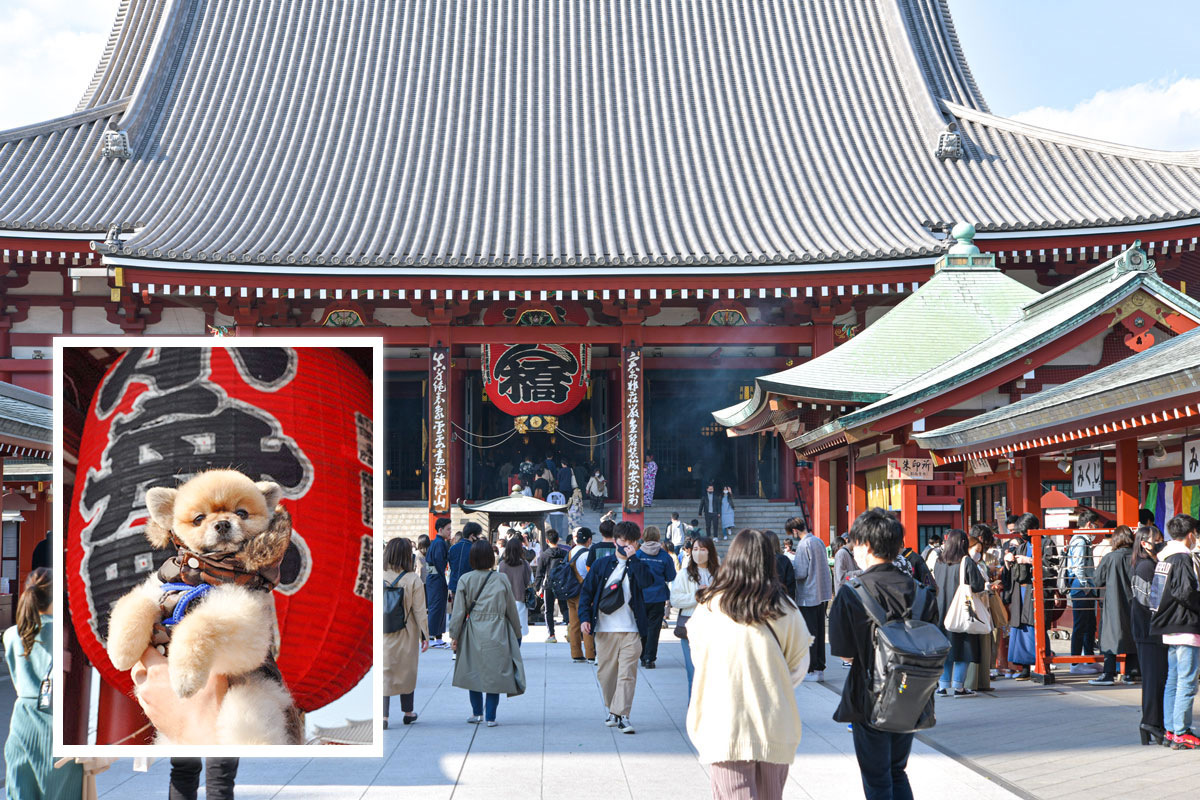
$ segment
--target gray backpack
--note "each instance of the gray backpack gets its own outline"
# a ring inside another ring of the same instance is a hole
[[[874,699],[868,720],[871,727],[885,732],[908,733],[933,727],[935,723],[933,696],[951,647],[945,634],[936,624],[912,619],[913,608],[923,608],[928,601],[928,589],[917,582],[913,605],[902,619],[889,619],[883,606],[867,591],[859,577],[846,581],[859,598],[872,622],[873,659],[867,667],[871,693]]]

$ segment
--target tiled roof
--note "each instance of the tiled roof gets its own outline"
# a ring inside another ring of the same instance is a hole
[[[1038,230],[1200,217],[1200,155],[1163,153],[1100,143],[1034,129],[990,115],[966,65],[944,0],[619,1],[546,3],[364,0],[358,3],[125,0],[108,47],[76,115],[0,134],[0,230],[102,234],[117,222],[130,232],[114,255],[134,260],[178,262],[191,268],[373,268],[415,273],[446,270],[553,269],[586,272],[601,266],[643,272],[818,269],[846,261],[863,268],[902,258],[929,264],[944,247],[930,227],[966,219],[983,231]],[[102,155],[106,129],[126,133],[130,158],[118,142]],[[935,155],[952,122],[962,140]]]
[[[961,348],[950,358],[891,391],[888,396],[797,438],[793,445],[799,447],[810,445],[840,431],[858,427],[941,394],[1000,368],[1056,339],[1140,291],[1147,293],[1196,321],[1200,321],[1200,304],[1165,283],[1156,274],[1153,260],[1138,248],[1130,248],[1107,262],[1027,303],[1015,320],[976,345]]]
[[[0,383],[0,435],[7,435],[32,442],[47,445],[47,451],[52,440],[52,413],[50,400],[48,396],[9,384]]]
[[[1200,326],[1089,374],[963,421],[914,436],[921,447],[931,450],[967,447],[1055,425],[1060,425],[1143,404],[1152,398],[1162,400],[1165,406],[1172,396],[1200,392]]]

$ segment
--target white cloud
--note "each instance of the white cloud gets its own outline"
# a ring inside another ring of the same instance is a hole
[[[121,0],[7,0],[0,4],[0,86],[4,87],[0,109],[0,130],[46,120],[72,112],[85,91],[104,48]]]
[[[1164,79],[1142,83],[1116,90],[1102,90],[1070,109],[1039,107],[1015,114],[1012,118],[1037,126],[1116,143],[1166,150],[1200,150],[1200,78],[1182,78],[1172,81]]]

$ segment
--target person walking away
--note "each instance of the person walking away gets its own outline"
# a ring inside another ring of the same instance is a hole
[[[960,583],[966,583],[973,594],[981,593],[985,587],[983,575],[968,554],[968,538],[966,533],[959,529],[953,529],[946,533],[942,550],[935,564],[933,574],[938,588],[937,595],[938,624],[945,632],[945,620]],[[965,688],[966,671],[971,662],[980,662],[980,649],[978,635],[951,631],[946,631],[951,647],[936,694],[942,697],[951,696],[959,698],[976,696],[976,692]]]
[[[767,536],[775,547],[776,555],[776,569],[777,579],[784,585],[788,597],[795,601],[797,587],[792,559],[785,555],[778,535],[772,530],[765,530],[761,532]]]
[[[83,769],[73,762],[56,769],[52,752],[52,711],[39,703],[42,685],[52,672],[53,610],[52,572],[43,566],[29,571],[16,605],[15,624],[2,634],[5,656],[16,697],[12,709],[9,732],[4,747],[6,796],[18,800],[53,800],[82,797],[83,789]]]
[[[697,607],[687,626],[695,663],[695,678],[687,716],[687,731],[702,764],[711,764],[710,779],[714,800],[782,800],[787,775],[801,739],[801,720],[793,692],[806,676],[811,636],[793,598],[787,594],[776,572],[778,543],[759,531],[744,530],[734,538],[719,576],[707,587],[699,590]]]
[[[509,538],[502,553],[500,564],[497,569],[508,581],[512,595],[516,601],[520,634],[518,642],[529,634],[528,619],[528,608],[525,601],[527,590],[532,584],[533,578],[532,570],[525,556],[525,551],[520,538],[514,536]]]
[[[1188,515],[1179,513],[1166,524],[1170,540],[1160,553],[1151,596],[1161,590],[1159,603],[1151,618],[1150,632],[1161,636],[1167,651],[1168,668],[1163,701],[1165,738],[1175,750],[1200,748],[1200,740],[1192,729],[1193,701],[1197,691],[1197,675],[1200,668],[1200,576],[1191,552],[1196,543],[1197,520]]]
[[[548,633],[546,643],[556,643],[555,628],[555,603],[556,597],[549,575],[569,554],[569,548],[561,544],[558,532],[552,529],[546,534],[547,546],[537,558],[533,584],[541,593],[545,602],[545,614]],[[567,598],[556,598],[565,625],[569,623],[569,616]]]
[[[430,540],[426,557],[427,573],[425,579],[426,601],[428,612],[428,628],[431,646],[441,648],[447,646],[441,639],[446,630],[448,587],[446,576],[449,558],[449,548],[446,538],[449,534],[450,518],[439,518],[435,523],[435,535]]]
[[[560,536],[565,536],[568,532],[568,516],[566,510],[552,512],[548,514],[548,527],[559,532]],[[566,495],[560,490],[556,489],[551,491],[547,498],[547,502],[557,506],[568,506],[568,501]]]
[[[669,584],[675,579],[677,571],[672,558],[662,549],[660,530],[655,526],[647,526],[643,531],[641,544],[635,556],[649,568],[652,583],[644,589],[643,596],[646,610],[647,624],[646,631],[641,640],[642,651],[640,661],[642,668],[655,669],[659,642],[667,602],[670,596]]]
[[[1103,674],[1088,682],[1093,685],[1113,685],[1117,677],[1118,655],[1125,655],[1124,679],[1128,682],[1138,673],[1136,649],[1131,626],[1133,533],[1128,526],[1118,526],[1110,538],[1111,549],[1102,557],[1096,571],[1096,586],[1102,599],[1102,613],[1100,625],[1100,651],[1104,656]]]
[[[426,534],[420,534],[416,541],[416,548],[414,556],[416,560],[416,569],[424,586],[428,573],[428,567],[426,557],[430,543],[430,537]]]
[[[796,580],[795,598],[801,613],[814,640],[810,655],[809,669],[815,681],[823,682],[826,665],[826,604],[833,598],[833,587],[824,545],[808,528],[807,524],[802,518],[794,517],[785,521],[785,532],[797,542],[793,566]]]
[[[1071,537],[1067,549],[1066,569],[1069,589],[1068,594],[1072,611],[1071,656],[1093,655],[1095,651],[1097,594],[1095,588],[1095,564],[1092,551],[1093,534],[1082,532],[1101,527],[1103,523],[1101,518],[1093,509],[1083,509],[1078,518],[1080,532]],[[1094,664],[1073,664],[1070,669],[1071,674],[1095,674],[1098,670]]]
[[[932,572],[943,547],[944,539],[941,533],[935,532],[929,534],[926,546],[921,552],[921,557],[925,562],[928,569]]]
[[[830,608],[829,623],[830,650],[832,654],[851,661],[852,665],[843,686],[840,703],[833,717],[835,721],[850,724],[866,800],[912,800],[913,794],[906,771],[914,734],[888,732],[872,728],[869,721],[875,701],[869,670],[874,661],[873,625],[858,593],[850,588],[839,591]],[[858,578],[866,594],[881,605],[889,620],[907,618],[935,623],[939,620],[936,596],[926,589],[922,589],[923,607],[914,609],[918,584],[909,574],[893,563],[903,547],[904,530],[896,518],[882,509],[875,508],[861,513],[851,526],[849,538],[857,562],[866,568]]]
[[[728,538],[733,535],[735,523],[735,506],[731,487],[725,485],[721,501],[721,526],[723,530],[723,538]]]
[[[613,520],[614,512],[608,512],[602,518],[598,526],[601,537],[601,541],[592,544],[586,561],[586,565],[590,570],[598,560],[608,555],[612,555],[615,550],[614,533],[616,525]]]
[[[643,490],[643,501],[646,508],[652,507],[655,491],[658,466],[654,459],[653,454],[647,453],[643,466],[644,485]]]
[[[459,583],[460,602],[456,603],[449,624],[451,645],[458,657],[455,663],[452,685],[468,690],[472,713],[467,722],[473,724],[486,723],[487,727],[495,727],[500,693],[513,697],[523,694],[526,688],[526,675],[520,649],[520,622],[510,582],[494,572],[495,555],[490,543],[481,540],[473,543],[470,553],[471,572],[463,576]]]
[[[170,757],[171,768],[169,782],[169,800],[197,800],[201,770],[205,772],[206,800],[233,800],[236,777],[239,765],[239,758],[209,758]]]
[[[581,591],[579,610],[583,633],[594,633],[596,642],[598,677],[608,715],[604,723],[627,735],[635,732],[630,716],[636,685],[637,661],[641,654],[641,640],[646,636],[648,624],[645,610],[644,591],[652,582],[649,567],[634,557],[641,534],[637,524],[629,520],[616,524],[614,533],[615,545],[614,554],[599,559],[589,571]]]
[[[450,549],[448,553],[449,577],[448,585],[449,595],[449,601],[452,605],[458,581],[462,575],[470,571],[469,562],[469,553],[472,542],[482,534],[482,526],[475,522],[468,522],[463,527],[459,534],[456,542]]]
[[[701,537],[691,541],[691,556],[678,573],[671,586],[670,604],[677,609],[679,616],[675,630],[676,634],[681,640],[688,686],[688,694],[690,699],[694,678],[694,666],[687,630],[687,625],[697,605],[696,595],[698,591],[710,585],[718,572],[719,560],[716,543],[709,537]]]
[[[697,513],[702,515],[705,522],[706,535],[714,540],[720,537],[720,515],[721,497],[715,493],[713,482],[709,482],[705,491],[701,496]]]
[[[559,461],[559,467],[555,474],[557,491],[561,492],[565,496],[571,496],[576,489],[581,487],[576,486],[574,474],[566,458]]]
[[[405,616],[405,628],[383,635],[383,728],[388,729],[391,696],[399,695],[404,724],[409,725],[416,721],[418,716],[414,710],[414,695],[418,671],[419,654],[427,651],[428,645],[425,594],[418,575],[414,570],[413,548],[411,541],[403,537],[394,537],[385,546],[383,580],[386,587],[394,587],[404,592],[403,605]],[[461,539],[456,547],[465,542]]]
[[[595,638],[589,633],[583,635],[579,613],[579,592],[568,600],[568,636],[573,663],[596,663]],[[575,545],[568,556],[573,571],[581,587],[588,571],[586,560],[590,552],[590,545],[593,534],[589,528],[581,527],[575,533]]]
[[[672,517],[667,529],[667,540],[671,542],[674,547],[677,551],[681,549],[687,534],[687,527],[684,523],[680,521],[679,512],[672,512]]]
[[[606,481],[602,476],[598,468],[587,482],[586,490],[592,510],[599,511],[603,509],[603,506],[608,493]]]
[[[1141,677],[1141,718],[1139,729],[1141,744],[1148,745],[1152,738],[1160,745],[1165,741],[1164,714],[1163,702],[1168,668],[1167,649],[1160,634],[1151,633],[1151,590],[1160,551],[1165,546],[1162,532],[1152,524],[1139,526],[1133,547],[1131,587],[1130,626],[1136,647]]]

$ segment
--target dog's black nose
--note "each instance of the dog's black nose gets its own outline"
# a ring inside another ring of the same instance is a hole
[[[214,527],[217,533],[223,535],[229,533],[231,529],[231,523],[227,520],[221,520],[215,523]]]

